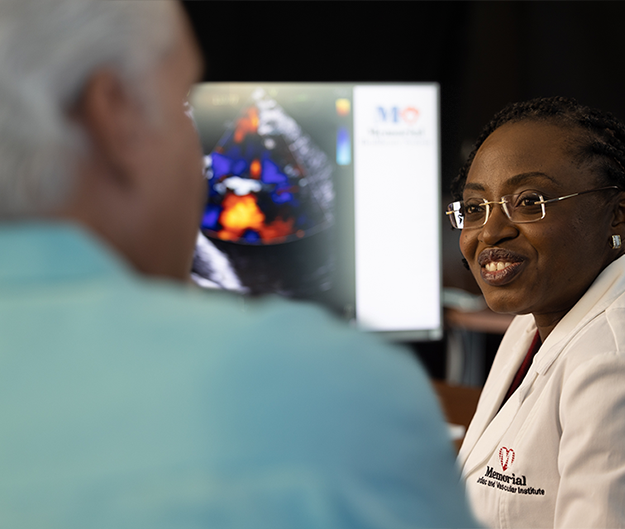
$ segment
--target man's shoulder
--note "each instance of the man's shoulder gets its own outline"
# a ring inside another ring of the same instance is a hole
[[[370,357],[381,358],[383,362],[397,363],[411,370],[418,364],[415,358],[402,347],[390,344],[372,334],[355,329],[326,309],[310,302],[289,300],[274,296],[252,298],[224,291],[205,291],[191,288],[181,289],[175,286],[144,283],[135,293],[134,306],[144,308],[135,312],[135,317],[145,325],[152,326],[158,325],[183,335],[185,340],[199,340],[205,345],[220,343],[231,350],[270,350],[273,355],[287,354],[291,356],[301,356],[308,353],[336,364],[340,357],[350,357],[349,362],[356,360],[361,364],[371,363]]]

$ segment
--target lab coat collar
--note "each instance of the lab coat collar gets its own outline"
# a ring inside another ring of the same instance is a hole
[[[560,354],[577,333],[599,314],[606,310],[625,289],[625,256],[621,256],[602,271],[585,294],[562,319],[548,336],[535,359],[535,369],[539,375],[544,375]]]

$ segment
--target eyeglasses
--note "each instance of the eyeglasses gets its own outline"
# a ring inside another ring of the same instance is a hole
[[[529,223],[538,221],[544,218],[546,213],[545,205],[588,193],[620,188],[616,186],[608,186],[600,188],[584,191],[552,199],[546,200],[537,192],[529,191],[514,195],[508,195],[502,196],[500,201],[489,201],[478,198],[472,198],[465,201],[457,201],[449,204],[446,213],[454,229],[474,229],[482,227],[487,223],[493,206],[499,204],[508,218],[515,224]]]

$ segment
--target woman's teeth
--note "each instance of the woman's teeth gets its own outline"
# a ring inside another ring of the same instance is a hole
[[[502,270],[507,267],[512,265],[512,263],[510,262],[490,262],[485,265],[485,269],[490,272],[493,272]]]

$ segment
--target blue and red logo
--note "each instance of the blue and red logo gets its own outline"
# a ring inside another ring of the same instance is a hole
[[[389,123],[397,123],[414,124],[418,119],[420,114],[418,109],[412,106],[400,107],[399,106],[387,107],[378,106],[376,109],[376,117],[378,122]]]

